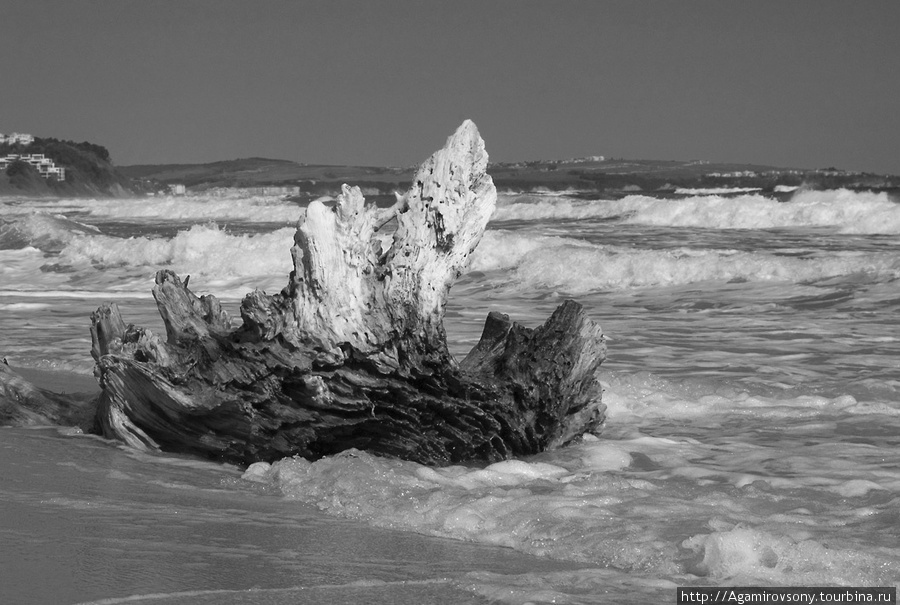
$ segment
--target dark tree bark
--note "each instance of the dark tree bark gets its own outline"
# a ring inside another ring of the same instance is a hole
[[[432,464],[497,460],[559,447],[587,432],[597,432],[605,416],[596,372],[606,353],[601,330],[575,302],[567,301],[539,328],[527,329],[494,312],[488,318],[481,341],[460,364],[449,354],[442,322],[450,286],[466,266],[485,229],[496,200],[483,143],[473,123],[465,122],[441,150],[421,166],[408,193],[389,211],[366,204],[358,188],[345,187],[333,209],[313,201],[299,225],[292,251],[294,266],[287,286],[275,296],[256,291],[244,298],[241,308],[242,325],[236,329],[213,296],[196,297],[172,271],[159,271],[153,293],[166,328],[165,341],[147,330],[125,325],[115,305],[101,307],[92,317],[93,352],[102,389],[98,417],[103,433],[138,447],[183,452],[245,464],[297,454],[311,459],[351,448]],[[381,240],[378,230],[393,219],[398,226],[390,242]]]

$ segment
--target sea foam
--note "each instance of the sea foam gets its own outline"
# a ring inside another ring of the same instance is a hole
[[[252,465],[243,478],[275,487],[289,498],[314,505],[330,514],[362,520],[378,526],[509,547],[539,556],[580,562],[649,577],[679,579],[678,583],[774,583],[784,585],[891,585],[900,572],[900,552],[887,533],[881,545],[872,546],[868,537],[893,523],[892,495],[900,490],[900,473],[881,464],[893,447],[837,439],[847,418],[872,412],[874,424],[894,426],[900,417],[863,406],[852,397],[766,397],[703,381],[674,382],[644,373],[621,375],[605,373],[604,400],[609,407],[608,427],[601,437],[586,436],[582,443],[534,457],[475,467],[428,468],[415,463],[381,458],[353,450],[312,462],[297,458]],[[738,420],[772,434],[767,438],[747,439],[747,424]],[[653,436],[677,425],[682,436]]]
[[[599,440],[590,437],[581,444],[531,459],[500,462],[480,469],[460,466],[428,468],[415,463],[381,458],[353,450],[312,462],[297,458],[254,464],[244,473],[244,479],[278,488],[286,497],[314,505],[330,514],[362,520],[377,526],[509,547],[536,555],[667,577],[705,577],[717,583],[739,577],[745,582],[776,581],[782,584],[858,583],[862,585],[893,581],[900,568],[900,550],[886,546],[882,558],[864,552],[867,547],[846,539],[839,548],[825,546],[822,538],[852,524],[846,515],[876,523],[887,513],[883,496],[873,509],[869,489],[842,491],[840,476],[859,473],[875,485],[876,493],[888,493],[898,484],[898,476],[835,465],[824,475],[817,472],[812,456],[821,457],[824,450],[805,453],[802,446],[758,447],[736,439],[723,442],[651,437],[630,429],[634,436]],[[815,515],[802,507],[810,498],[819,503]],[[843,445],[828,445],[835,457],[841,458]],[[747,472],[762,467],[755,477]]]

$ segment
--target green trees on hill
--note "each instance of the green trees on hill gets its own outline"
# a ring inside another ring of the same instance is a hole
[[[31,144],[25,145],[18,143],[6,143],[0,144],[0,155],[6,155],[11,153],[28,154],[43,154],[59,163],[64,163],[64,157],[72,157],[72,151],[76,150],[83,153],[91,154],[99,160],[105,162],[111,162],[109,151],[103,146],[85,141],[79,143],[69,140],[61,140],[51,137],[44,138],[36,137]]]
[[[27,191],[38,193],[44,193],[49,192],[49,187],[46,181],[39,173],[35,167],[23,161],[14,161],[6,168],[6,175],[9,185],[16,190]]]
[[[0,158],[12,154],[41,154],[50,159],[58,166],[66,169],[66,181],[45,180],[39,177],[40,181],[35,180],[32,175],[26,178],[25,169],[13,163],[8,167],[4,181],[14,190],[38,193],[48,193],[60,195],[100,195],[109,194],[122,195],[134,190],[131,180],[123,175],[112,165],[109,151],[104,146],[88,142],[77,142],[49,137],[35,137],[31,144],[10,143],[0,144]]]

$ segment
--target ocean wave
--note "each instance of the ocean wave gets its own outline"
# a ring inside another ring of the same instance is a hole
[[[886,402],[860,400],[850,395],[831,397],[809,394],[773,396],[747,391],[744,386],[695,380],[681,381],[643,372],[625,374],[609,372],[604,374],[604,391],[603,400],[607,407],[608,418],[617,423],[637,422],[650,420],[683,421],[713,418],[751,418],[758,422],[781,421],[792,419],[809,419],[831,414],[859,417],[878,415],[900,419],[900,407]]]
[[[233,235],[214,225],[196,225],[187,230],[181,231],[172,239],[139,237],[123,239],[101,235],[75,238],[62,251],[55,262],[84,270],[89,267],[101,270],[119,267],[146,267],[154,269],[167,267],[181,274],[197,274],[211,278],[262,277],[277,275],[283,282],[291,269],[290,247],[293,243],[294,228],[286,227],[272,232],[253,235]]]
[[[71,220],[61,215],[36,212],[9,219],[0,219],[0,250],[11,250],[32,247],[47,252],[59,251],[76,236],[100,234],[98,230],[94,227]]]
[[[474,255],[471,270],[503,272],[493,278],[511,287],[558,290],[573,294],[602,290],[679,285],[711,280],[722,281],[788,281],[796,283],[863,273],[886,279],[900,278],[900,254],[887,252],[882,253],[848,252],[809,258],[743,251],[681,248],[669,250],[648,250],[602,246],[571,238],[534,235],[518,231],[489,230]]]
[[[825,191],[799,191],[786,203],[757,194],[728,197],[717,195],[703,195],[679,199],[662,199],[639,195],[628,196],[618,200],[596,200],[590,201],[562,198],[551,200],[533,197],[501,198],[492,221],[511,221],[615,219],[627,224],[718,229],[763,229],[805,227],[828,227],[845,234],[900,234],[900,206],[885,193],[861,192],[840,189]]]
[[[813,255],[778,254],[762,251],[698,248],[647,249],[597,244],[574,238],[495,229],[488,229],[473,256],[469,271],[488,273],[485,285],[513,290],[554,291],[572,295],[611,290],[674,286],[710,281],[807,283],[861,274],[880,281],[900,278],[900,254],[893,252],[840,251]],[[280,289],[292,267],[289,250],[293,243],[294,227],[286,227],[269,232],[250,234],[232,234],[215,224],[195,225],[169,238],[144,236],[125,238],[102,235],[90,227],[61,217],[33,215],[0,226],[0,240],[8,246],[0,254],[6,261],[0,272],[8,284],[30,284],[62,290],[65,281],[78,290],[107,290],[115,280],[134,281],[134,286],[146,290],[144,279],[162,267],[204,278],[211,284],[230,289],[241,285]],[[92,275],[107,280],[94,283]],[[35,271],[43,278],[35,280]]]
[[[287,227],[270,232],[251,234],[232,234],[214,224],[194,226],[179,232],[173,237],[113,237],[92,232],[74,233],[65,229],[56,234],[28,240],[45,246],[48,250],[41,250],[31,245],[17,249],[0,250],[0,290],[22,295],[88,298],[146,296],[151,289],[153,276],[157,270],[167,268],[183,276],[191,274],[193,288],[200,287],[226,298],[240,298],[255,288],[276,292],[283,287],[292,268],[290,249],[293,243],[294,228]]]

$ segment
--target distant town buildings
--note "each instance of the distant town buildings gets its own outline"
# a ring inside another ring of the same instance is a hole
[[[0,133],[0,144],[13,144],[30,145],[34,140],[34,135],[22,133],[14,133],[7,135]]]
[[[606,157],[602,155],[594,155],[582,157],[565,159],[561,160],[539,160],[533,163],[544,163],[553,165],[572,164],[597,163],[606,161]],[[532,162],[526,162],[526,166]]]
[[[763,172],[749,171],[751,170],[728,172],[714,172],[706,173],[705,176],[710,177],[722,178],[769,177],[778,177],[788,175],[803,175],[811,171],[792,169],[777,169]],[[840,170],[833,174],[843,174]],[[817,170],[820,173],[827,174],[829,173]]]
[[[4,157],[0,158],[0,170],[6,170],[10,164],[16,161],[26,162],[36,168],[41,176],[48,179],[52,178],[59,181],[63,181],[66,179],[65,168],[56,166],[52,159],[46,158],[44,154],[9,154]]]
[[[710,172],[705,175],[711,177],[726,178],[732,178],[755,177],[759,176],[757,172],[747,170],[748,171],[720,172]]]

